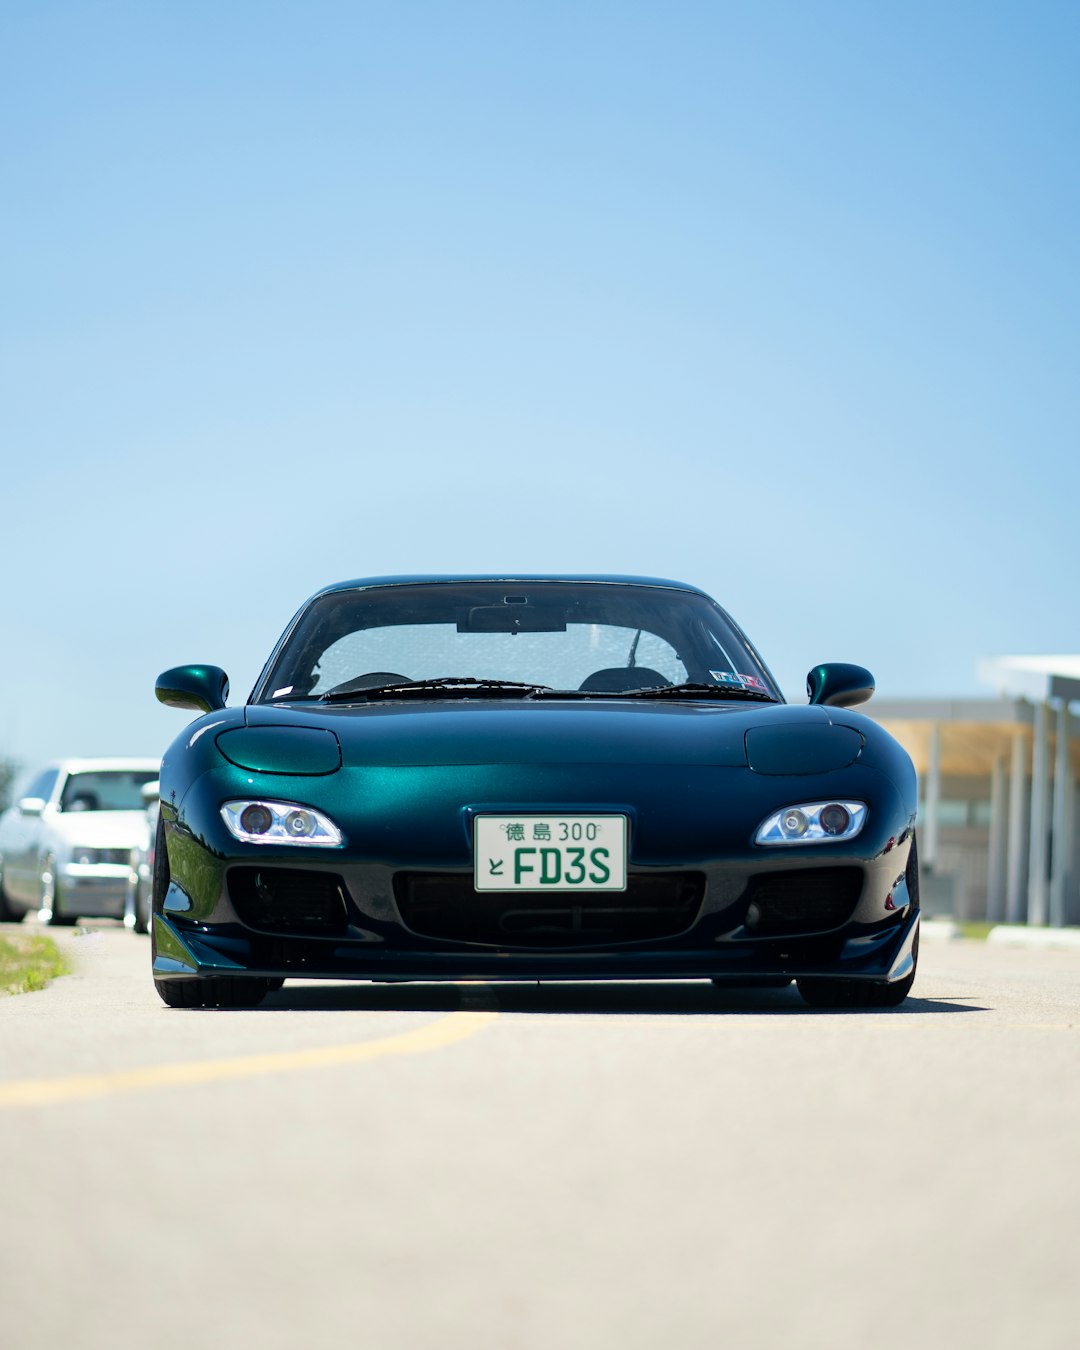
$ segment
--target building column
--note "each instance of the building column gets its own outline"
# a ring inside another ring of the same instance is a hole
[[[940,723],[931,723],[929,732],[928,759],[924,798],[925,823],[920,833],[920,862],[933,870],[937,865],[940,839],[941,759],[941,738]]]
[[[1013,730],[1009,791],[1009,805],[1007,851],[1006,921],[1015,924],[1023,922],[1026,910],[1025,895],[1026,869],[1025,847],[1028,816],[1026,797],[1026,773],[1027,761],[1026,736],[1021,730]]]
[[[994,757],[991,779],[990,819],[988,871],[987,906],[986,918],[991,922],[998,923],[1004,920],[1006,913],[1008,823],[1006,813],[1006,757],[1002,753]]]
[[[1080,805],[1080,782],[1070,774],[1069,787],[1069,846],[1067,852],[1069,860],[1069,879],[1067,885],[1065,913],[1066,923],[1072,925],[1080,924],[1080,820],[1078,820],[1078,805]]]
[[[1035,704],[1032,777],[1027,919],[1028,925],[1045,926],[1048,919],[1048,880],[1047,876],[1049,817],[1048,751],[1047,740],[1049,704],[1044,700]]]
[[[1052,926],[1061,927],[1066,923],[1066,887],[1070,869],[1071,853],[1070,825],[1071,805],[1071,766],[1070,743],[1071,720],[1068,700],[1064,698],[1059,702],[1053,795],[1051,866],[1049,897],[1049,918]]]

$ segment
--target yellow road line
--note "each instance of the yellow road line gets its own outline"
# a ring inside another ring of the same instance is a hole
[[[1014,1022],[1006,1024],[1007,1029],[1045,1031],[1075,1031],[1080,1029],[1076,1023],[1042,1023]]]
[[[499,1015],[494,1011],[457,1011],[417,1029],[378,1040],[303,1050],[271,1053],[225,1059],[189,1062],[54,1079],[33,1079],[0,1084],[0,1109],[69,1102],[164,1087],[187,1086],[360,1063],[388,1056],[424,1053],[454,1044],[476,1034]]]

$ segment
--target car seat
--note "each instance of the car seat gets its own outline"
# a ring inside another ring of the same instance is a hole
[[[90,790],[82,790],[71,798],[64,809],[68,811],[96,811],[100,809],[98,795]]]
[[[654,669],[643,667],[617,667],[598,670],[589,675],[579,686],[581,692],[624,692],[647,688],[670,686],[671,681]]]

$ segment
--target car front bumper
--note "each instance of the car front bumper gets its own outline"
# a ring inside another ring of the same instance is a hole
[[[468,766],[456,770],[386,769],[365,782],[363,805],[350,817],[342,784],[331,814],[346,834],[342,849],[238,843],[223,824],[219,802],[234,793],[216,770],[199,779],[177,808],[163,805],[170,881],[154,919],[154,972],[159,980],[248,975],[267,978],[445,980],[751,979],[821,975],[893,983],[909,974],[918,928],[918,897],[907,889],[915,810],[893,784],[874,770],[784,781],[783,788],[742,771],[678,767],[627,768],[620,778],[621,799],[613,799],[611,766],[511,769]],[[626,893],[563,894],[475,889],[472,822],[478,814],[623,814],[630,824]],[[767,848],[753,843],[755,827],[779,802],[834,799],[838,795],[871,804],[867,825],[855,839],[798,848]],[[273,795],[329,809],[326,800],[298,780]]]
[[[404,921],[391,870],[379,881],[380,868],[342,869],[347,911],[334,931],[290,931],[277,911],[259,912],[232,902],[235,891],[226,868],[212,915],[194,913],[190,897],[176,884],[169,887],[163,910],[154,916],[154,974],[159,980],[248,975],[275,978],[399,980],[554,980],[709,979],[738,981],[769,977],[828,976],[893,983],[909,974],[919,921],[917,898],[909,894],[906,874],[888,857],[859,869],[859,890],[842,923],[780,932],[755,930],[749,920],[755,881],[763,877],[771,884],[784,872],[760,873],[749,878],[724,863],[700,873],[700,890],[692,919],[678,931],[649,939],[614,941],[561,929],[549,940],[542,929],[500,942],[418,932]],[[458,894],[465,895],[467,878],[457,874]],[[561,912],[582,921],[568,903]],[[303,912],[319,920],[318,910]]]
[[[119,864],[66,863],[59,866],[58,897],[60,912],[66,915],[84,917],[122,917],[131,874],[130,867]]]

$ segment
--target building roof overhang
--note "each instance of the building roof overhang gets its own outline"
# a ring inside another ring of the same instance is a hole
[[[1080,655],[1072,654],[1054,655],[1004,656],[988,658],[978,664],[978,674],[981,682],[998,689],[1001,695],[1041,702],[1049,699],[1080,700]]]
[[[919,774],[925,776],[930,763],[932,738],[936,731],[941,774],[952,777],[990,777],[998,760],[1008,761],[1017,736],[1025,742],[1025,756],[1030,767],[1035,705],[1022,698],[1008,699],[964,700],[931,699],[921,700],[874,700],[865,710],[906,748]],[[1080,777],[1080,740],[1074,737],[1069,750],[1074,774]],[[1057,715],[1049,719],[1049,745],[1055,746]]]
[[[880,723],[908,750],[920,775],[926,773],[930,760],[932,740],[936,733],[941,771],[944,775],[960,777],[989,777],[998,761],[1009,756],[1018,735],[1027,743],[1028,765],[1035,718],[1035,705],[1052,700],[1080,701],[1080,655],[1003,656],[984,659],[978,665],[979,680],[998,690],[998,698],[972,699],[949,698],[873,700],[865,712]],[[1073,772],[1080,777],[1080,739],[1071,735],[1070,756]],[[1049,742],[1056,745],[1057,709],[1049,720]]]

